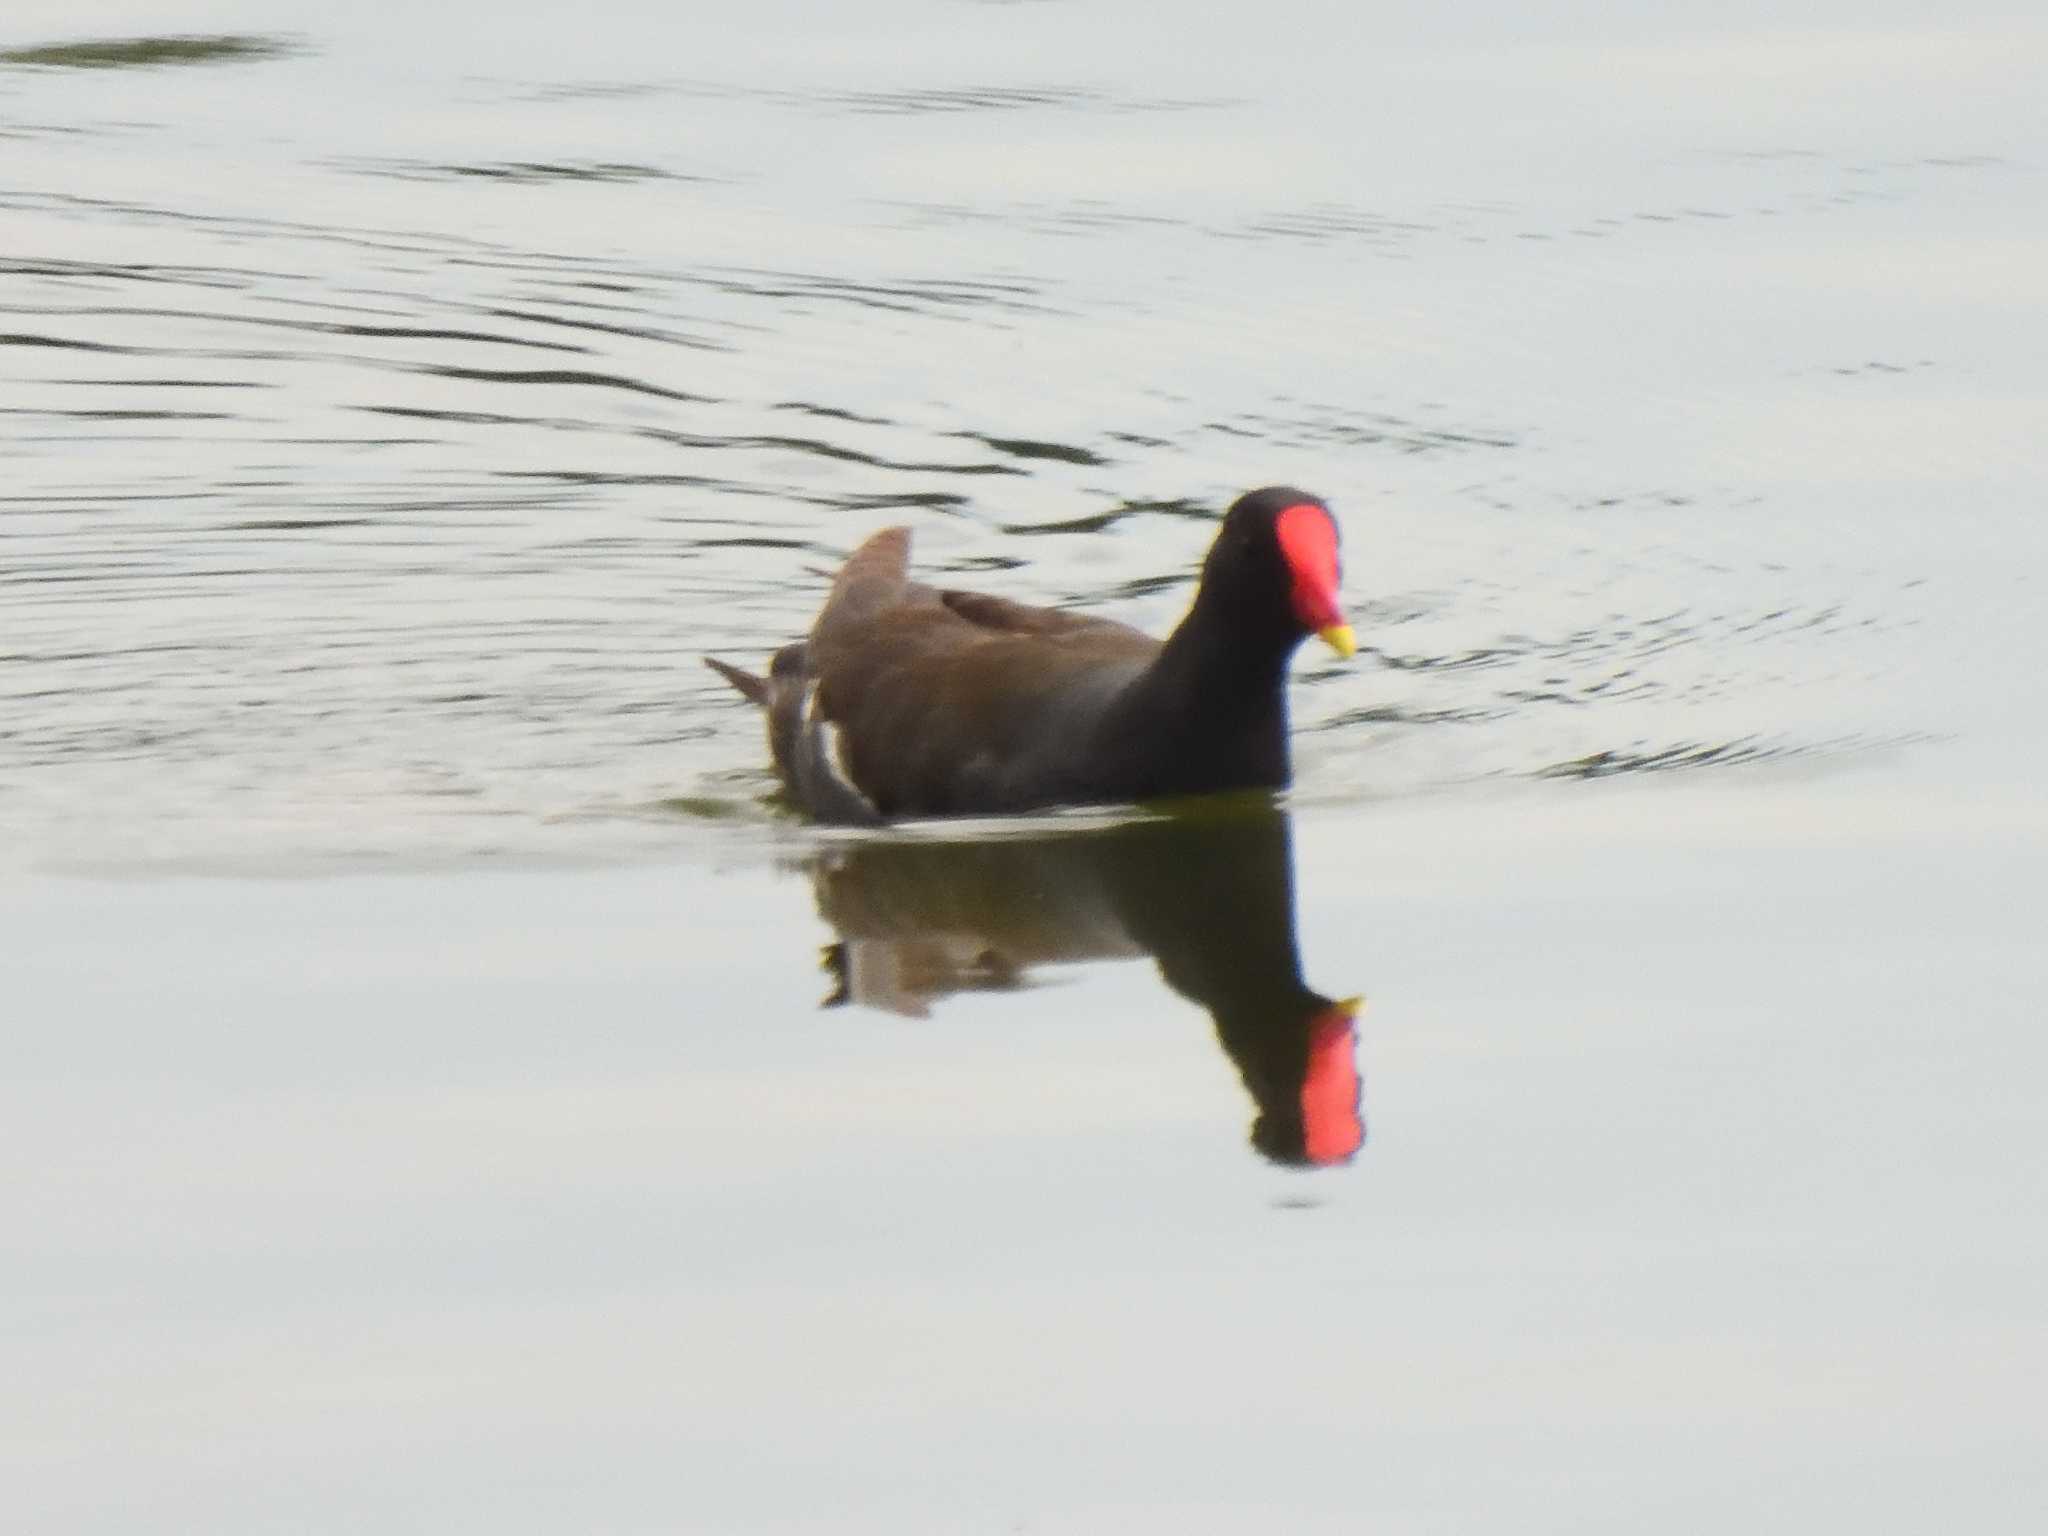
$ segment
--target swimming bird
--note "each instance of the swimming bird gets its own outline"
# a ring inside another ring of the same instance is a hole
[[[1232,504],[1206,557],[1191,609],[1164,642],[1116,621],[911,580],[909,529],[883,528],[854,551],[837,575],[808,636],[777,651],[765,678],[708,656],[705,662],[766,714],[771,753],[787,795],[809,816],[827,823],[874,824],[903,818],[992,814],[1286,786],[1291,778],[1285,687],[1287,661],[1304,638],[1317,634],[1344,658],[1356,648],[1339,603],[1339,531],[1327,504],[1304,491],[1278,486],[1251,491]]]

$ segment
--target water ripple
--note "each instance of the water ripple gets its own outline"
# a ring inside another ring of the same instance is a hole
[[[914,525],[919,571],[1167,629],[1179,617],[1220,511],[1245,485],[1280,480],[1325,490],[1340,511],[1360,658],[1347,669],[1304,651],[1292,695],[1306,792],[1365,801],[1467,779],[1588,779],[1830,758],[1902,739],[1914,716],[1888,686],[1942,589],[1914,584],[1923,508],[1859,465],[1956,438],[1957,417],[1917,420],[1929,378],[1958,376],[1967,343],[1866,308],[1862,327],[1699,320],[1701,293],[1765,304],[1816,252],[1834,305],[1860,230],[1912,231],[1910,196],[1985,197],[2014,178],[1994,163],[1715,156],[1554,189],[1472,177],[1408,192],[1266,152],[1295,130],[1260,104],[1133,78],[1121,89],[1045,74],[913,80],[843,69],[817,81],[392,82],[394,115],[234,116],[242,135],[82,93],[88,78],[45,64],[6,72],[0,273],[1,455],[0,818],[112,841],[147,819],[295,838],[518,837],[674,799],[731,808],[764,789],[759,723],[695,663],[703,651],[758,658],[806,627],[837,560],[882,522]],[[354,106],[342,61],[312,50],[241,85],[330,86]],[[1010,175],[1004,135],[1027,136],[1044,174]],[[1910,457],[1896,481],[1923,498],[1932,472]]]

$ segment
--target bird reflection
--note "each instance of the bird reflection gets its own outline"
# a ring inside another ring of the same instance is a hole
[[[842,846],[822,854],[811,869],[820,913],[841,936],[825,957],[837,986],[827,1005],[853,1003],[919,1017],[952,993],[1027,987],[1031,968],[1042,964],[1151,956],[1169,987],[1206,1010],[1257,1107],[1250,1140],[1259,1153],[1280,1164],[1331,1165],[1349,1161],[1365,1140],[1355,1056],[1357,999],[1333,1000],[1303,985],[1295,935],[1291,828],[1286,813],[1262,802],[1215,807],[1102,830],[977,842],[878,841]]]

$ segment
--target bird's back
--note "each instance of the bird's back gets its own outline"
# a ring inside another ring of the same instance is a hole
[[[907,578],[908,532],[891,528],[862,545],[836,580],[809,640],[808,670],[816,685],[809,728],[826,738],[843,777],[884,817],[1016,811],[1078,798],[1100,798],[1075,770],[1106,706],[1157,654],[1157,641],[1119,623],[978,593],[927,586]]]

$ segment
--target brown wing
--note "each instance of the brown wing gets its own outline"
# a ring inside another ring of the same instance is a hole
[[[936,595],[947,608],[981,628],[1002,633],[1051,637],[1090,635],[1118,632],[1150,641],[1142,633],[1115,621],[1047,607],[1026,604],[996,596],[955,589],[943,589]]]
[[[1079,756],[1107,702],[1152,661],[1158,642],[1125,625],[977,594],[933,588],[907,580],[908,533],[894,528],[867,541],[843,569],[812,632],[809,661],[818,685],[816,717],[837,734],[830,755],[850,782],[884,817],[1014,810],[1084,795]]]
[[[907,527],[897,526],[878,531],[854,550],[836,576],[810,633],[813,646],[828,651],[840,643],[857,643],[863,627],[882,614],[902,605],[909,593],[908,568],[911,533]]]

